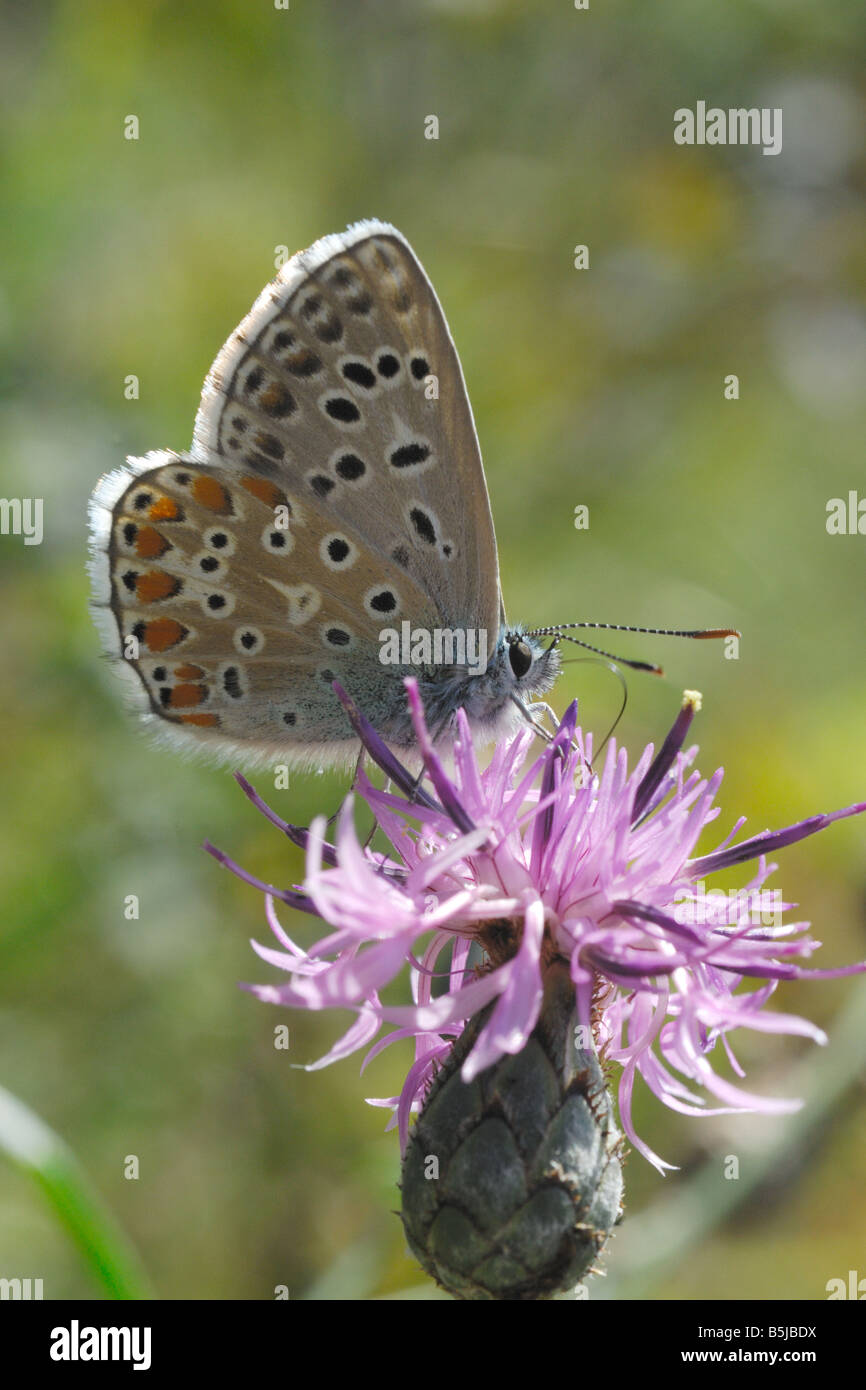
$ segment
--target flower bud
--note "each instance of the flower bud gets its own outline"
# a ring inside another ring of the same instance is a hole
[[[426,1272],[457,1298],[468,1300],[541,1300],[571,1289],[591,1268],[620,1216],[622,1191],[621,1147],[605,1080],[595,1054],[576,1045],[573,986],[564,967],[548,970],[541,1013],[530,1039],[518,1054],[505,1056],[466,1085],[459,1072],[495,1002],[469,1022],[434,1080],[405,1152],[402,1174],[403,1222],[409,1245]]]

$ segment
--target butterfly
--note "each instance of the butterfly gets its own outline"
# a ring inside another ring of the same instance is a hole
[[[577,623],[530,631],[507,623],[501,594],[496,541],[479,445],[459,358],[434,289],[406,239],[390,224],[370,219],[324,237],[286,262],[221,349],[205,380],[189,451],[154,451],[103,477],[90,505],[92,610],[108,651],[130,678],[137,702],[149,724],[186,744],[250,763],[279,759],[312,766],[351,761],[360,747],[333,685],[338,681],[385,740],[400,750],[415,743],[403,685],[407,674],[415,675],[432,730],[442,735],[461,706],[479,739],[496,740],[523,717],[533,721],[533,704],[552,687],[560,668],[558,645],[564,626],[619,626]]]

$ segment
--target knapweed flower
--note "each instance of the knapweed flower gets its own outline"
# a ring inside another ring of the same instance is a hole
[[[630,773],[626,751],[612,739],[597,767],[572,703],[552,739],[527,767],[533,732],[529,728],[497,746],[488,767],[480,768],[463,712],[458,713],[450,771],[432,744],[415,684],[408,680],[407,693],[424,774],[418,779],[399,763],[349,697],[338,691],[364,747],[390,780],[379,790],[360,769],[355,784],[391,845],[389,855],[360,844],[348,797],[331,844],[323,817],[305,831],[281,821],[240,778],[247,795],[308,855],[304,885],[283,890],[260,883],[215,850],[216,857],[266,893],[266,911],[280,949],[254,944],[261,958],[289,973],[287,984],[249,987],[266,1002],[310,1009],[349,1008],[357,1017],[318,1067],[368,1046],[365,1064],[393,1041],[414,1038],[415,1055],[400,1096],[372,1103],[393,1107],[404,1153],[404,1219],[412,1246],[428,1270],[461,1297],[546,1297],[588,1269],[619,1211],[618,1140],[604,1081],[618,1069],[618,1117],[631,1144],[662,1171],[667,1166],[634,1131],[631,1096],[638,1074],[664,1104],[684,1114],[705,1115],[741,1110],[773,1114],[797,1108],[798,1102],[757,1096],[715,1072],[708,1058],[720,1044],[736,1076],[743,1077],[727,1037],[737,1027],[827,1039],[808,1021],[765,1008],[780,980],[846,975],[866,969],[866,963],[833,970],[810,970],[799,964],[817,949],[803,922],[783,923],[777,894],[772,915],[754,909],[773,866],[768,855],[866,807],[865,803],[735,842],[743,818],[711,852],[695,852],[701,834],[720,814],[715,802],[723,772],[706,779],[693,769],[697,747],[683,748],[698,701],[689,694],[659,751],[648,745]],[[306,951],[289,937],[276,916],[279,900],[317,915],[331,930]],[[753,877],[719,909],[703,887],[710,874],[755,860]],[[379,993],[408,965],[412,1003],[385,1006]],[[463,1168],[481,1206],[473,1214],[455,1193]],[[554,1270],[538,1276],[538,1245],[543,1239],[556,1254]],[[424,1139],[415,1153],[411,1134]]]

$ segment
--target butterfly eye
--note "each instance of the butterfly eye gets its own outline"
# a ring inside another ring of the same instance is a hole
[[[509,643],[509,660],[514,676],[519,679],[526,675],[533,663],[533,655],[530,647],[525,641],[519,640]]]

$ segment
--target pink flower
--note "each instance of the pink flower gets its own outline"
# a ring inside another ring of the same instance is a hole
[[[289,973],[287,984],[248,986],[263,1001],[308,1009],[349,1008],[358,1017],[317,1068],[371,1044],[364,1064],[398,1038],[414,1037],[415,1058],[399,1098],[371,1103],[393,1107],[405,1148],[411,1111],[420,1109],[437,1068],[470,1018],[495,999],[495,1005],[462,1067],[464,1082],[526,1044],[538,1018],[545,972],[554,962],[568,962],[578,1017],[603,1059],[621,1066],[618,1094],[621,1123],[633,1145],[661,1170],[668,1166],[635,1133],[630,1110],[636,1074],[669,1108],[700,1116],[738,1110],[777,1113],[797,1108],[799,1102],[759,1097],[717,1075],[708,1057],[720,1042],[740,1077],[727,1036],[738,1027],[827,1039],[812,1023],[764,1008],[780,980],[835,977],[865,970],[866,962],[835,970],[808,970],[798,963],[818,949],[802,922],[782,924],[777,894],[769,923],[763,886],[774,867],[766,856],[866,807],[865,802],[732,844],[743,818],[711,854],[694,854],[701,832],[720,814],[714,803],[723,772],[706,779],[691,769],[698,749],[682,750],[697,704],[688,696],[658,754],[648,745],[630,773],[626,752],[611,739],[601,767],[593,767],[591,737],[576,729],[576,702],[569,707],[551,743],[526,767],[533,732],[527,729],[497,747],[488,768],[480,770],[463,711],[457,714],[453,773],[449,775],[432,745],[416,685],[406,680],[410,708],[425,775],[417,784],[345,693],[336,687],[358,736],[396,790],[378,790],[361,770],[356,785],[393,847],[390,857],[359,845],[349,797],[341,812],[334,845],[326,841],[324,817],[305,831],[281,821],[239,775],[247,796],[294,842],[307,848],[307,871],[303,887],[283,891],[258,882],[209,845],[218,860],[265,892],[268,919],[280,949],[253,944],[261,958]],[[277,900],[320,916],[331,930],[306,951],[294,943],[277,920]],[[704,892],[703,880],[714,871],[757,860],[754,876],[739,893],[719,901]],[[412,1004],[384,1007],[378,994],[408,964]],[[737,993],[743,980],[760,982],[756,988]],[[375,1043],[383,1023],[396,1026]]]

